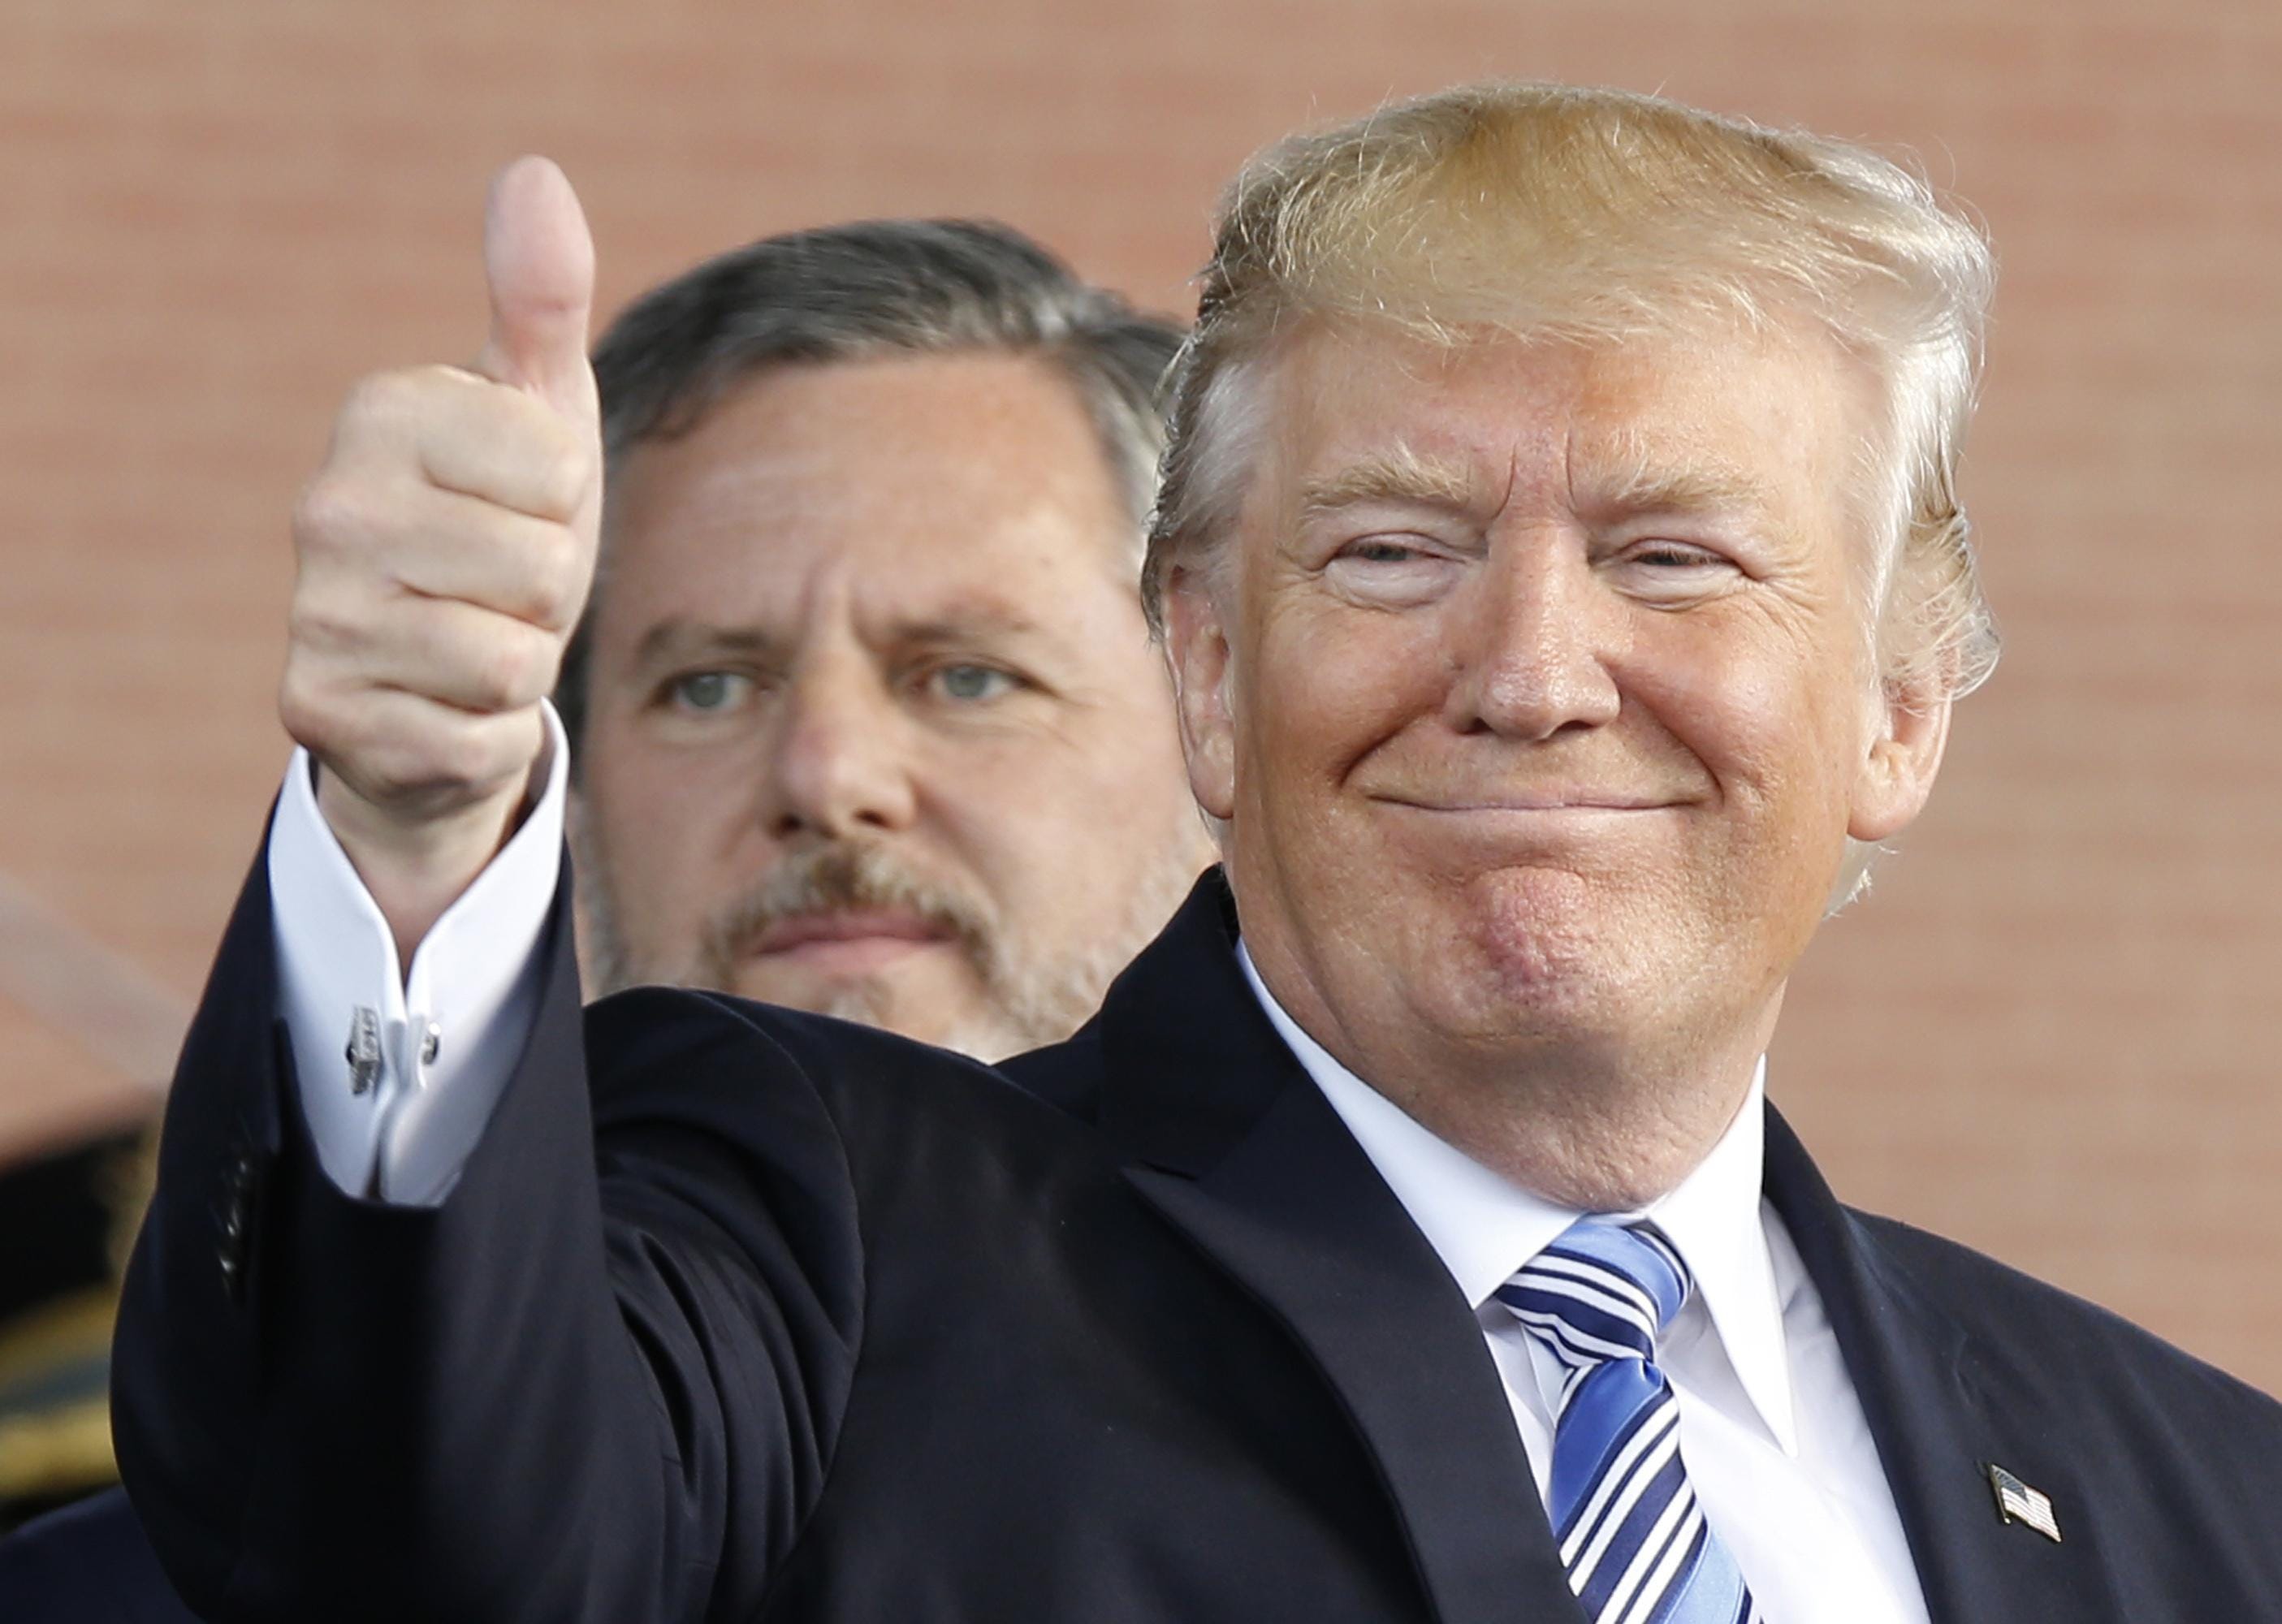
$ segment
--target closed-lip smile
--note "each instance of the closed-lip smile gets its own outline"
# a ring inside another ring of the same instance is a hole
[[[1495,796],[1462,798],[1428,798],[1409,796],[1382,796],[1376,798],[1412,810],[1448,814],[1517,812],[1632,812],[1659,810],[1680,804],[1675,797],[1584,789],[1503,792]]]

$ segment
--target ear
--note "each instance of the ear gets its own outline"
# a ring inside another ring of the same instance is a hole
[[[1232,816],[1235,801],[1235,742],[1232,706],[1230,645],[1221,606],[1200,571],[1181,563],[1169,570],[1162,598],[1167,648],[1185,760],[1193,797],[1207,815],[1224,821]]]
[[[1883,683],[1869,744],[1859,764],[1851,799],[1848,833],[1858,841],[1874,843],[1896,836],[1915,819],[1929,797],[1944,751],[1953,702],[1948,672],[1939,661]]]

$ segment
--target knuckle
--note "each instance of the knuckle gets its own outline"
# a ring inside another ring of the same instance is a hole
[[[330,548],[342,543],[361,527],[361,512],[352,483],[329,467],[309,480],[299,492],[293,510],[292,527],[297,541],[304,550]]]
[[[416,401],[423,392],[418,369],[394,369],[365,375],[351,385],[340,415],[340,425],[345,435],[353,431],[385,431],[416,415]]]
[[[584,590],[575,538],[561,528],[554,528],[535,540],[530,569],[528,609],[534,623],[555,632],[566,632],[577,612]]]
[[[481,708],[495,712],[515,711],[532,703],[544,694],[549,663],[542,637],[504,627],[500,634],[486,639],[472,675],[474,695]]]
[[[280,701],[291,734],[327,771],[352,786],[368,799],[382,804],[404,793],[406,783],[400,744],[373,706],[315,696]]]
[[[451,786],[463,789],[481,789],[502,774],[501,754],[490,730],[476,726],[464,725],[445,730],[437,742],[436,765]]]
[[[496,711],[512,708],[520,683],[523,657],[516,641],[507,636],[496,636],[486,640],[471,678],[471,695],[482,709]]]
[[[289,660],[305,660],[320,654],[333,655],[359,642],[362,628],[361,620],[338,590],[320,588],[306,578],[298,584],[288,606],[287,619]]]
[[[324,703],[319,688],[298,662],[290,660],[279,689],[278,710],[280,719],[289,735],[297,742],[319,753],[332,747],[338,732],[333,708]]]
[[[552,694],[557,682],[565,639],[553,634],[540,633],[536,637],[536,649],[528,674],[529,681],[524,703],[526,707],[534,706]]]
[[[489,793],[515,771],[518,764],[513,757],[514,732],[507,719],[462,719],[442,723],[424,739],[418,760],[410,767],[416,777],[408,791],[461,802]]]
[[[347,641],[347,628],[337,617],[298,594],[287,614],[289,677],[320,655],[330,655],[338,650]]]
[[[557,424],[537,459],[533,472],[534,492],[539,509],[548,517],[567,520],[576,513],[584,498],[593,476],[594,460],[590,448],[566,425]]]
[[[287,625],[289,659],[287,679],[291,682],[298,662],[309,651],[329,641],[331,629],[324,614],[311,602],[307,594],[297,591],[288,608]]]

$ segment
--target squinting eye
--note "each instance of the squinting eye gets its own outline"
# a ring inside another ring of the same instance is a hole
[[[1636,549],[1630,556],[1634,562],[1664,569],[1712,567],[1724,563],[1726,560],[1719,555],[1704,548],[1678,543],[1653,543]]]
[[[702,714],[716,713],[730,708],[750,689],[751,679],[733,672],[712,671],[689,673],[676,679],[669,685],[668,695],[675,707],[685,711]]]
[[[1323,577],[1334,591],[1359,605],[1375,609],[1395,610],[1418,607],[1439,600],[1458,582],[1467,566],[1431,538],[1401,532],[1358,535],[1342,544],[1323,566]]]
[[[963,702],[974,702],[1000,696],[1014,686],[1014,680],[1008,672],[982,664],[962,664],[941,667],[932,673],[930,680],[945,697]]]
[[[1367,563],[1401,563],[1424,556],[1418,549],[1401,542],[1383,540],[1367,540],[1352,545],[1344,551],[1342,556]]]

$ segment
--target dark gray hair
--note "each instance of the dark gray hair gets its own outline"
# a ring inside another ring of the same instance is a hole
[[[1066,377],[1089,416],[1133,517],[1136,575],[1164,438],[1160,385],[1184,335],[1176,323],[1137,311],[1119,294],[1083,283],[1061,260],[1022,234],[993,221],[883,219],[765,237],[710,260],[638,298],[613,321],[594,350],[607,475],[636,446],[687,432],[724,395],[765,369],[972,350],[1035,356]],[[584,731],[593,603],[566,650],[554,699],[575,746]]]

